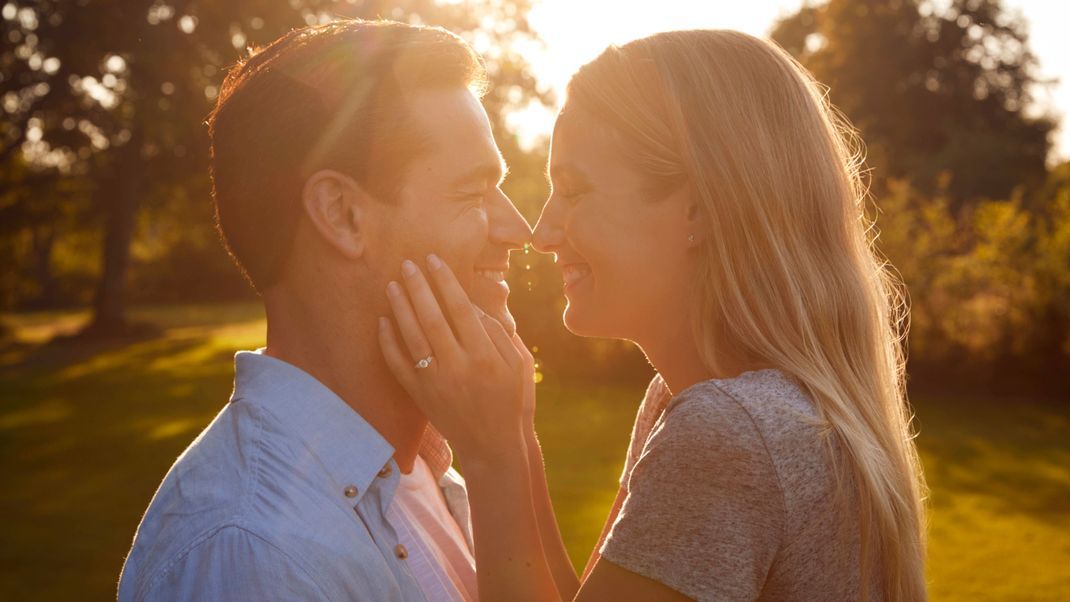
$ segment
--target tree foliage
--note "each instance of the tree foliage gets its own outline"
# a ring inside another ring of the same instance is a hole
[[[177,226],[207,225],[203,209],[208,197],[206,131],[202,124],[213,103],[225,71],[247,47],[267,43],[290,29],[342,17],[383,18],[444,26],[466,37],[484,55],[493,84],[485,103],[506,156],[522,153],[504,126],[505,109],[543,98],[518,49],[537,42],[526,21],[527,0],[474,3],[439,3],[432,0],[382,1],[278,0],[38,0],[3,4],[1,34],[7,42],[0,56],[0,90],[5,118],[0,128],[0,164],[31,170],[35,182],[82,178],[88,219],[104,232],[95,309],[98,327],[111,331],[122,325],[132,247],[143,211],[150,207],[178,218]],[[29,189],[11,167],[3,175],[6,184],[22,191],[6,197],[0,209],[20,218],[17,229],[23,237],[32,230],[38,205],[54,202]],[[188,246],[198,235],[175,239]]]
[[[907,284],[911,299],[911,324],[909,346],[913,367],[950,367],[972,378],[999,380],[1007,375],[1024,375],[1043,380],[1070,367],[1070,182],[1053,183],[1036,204],[1045,208],[1039,211],[1029,209],[1021,196],[1005,200],[985,200],[965,211],[954,212],[946,195],[929,197],[902,181],[892,180],[880,204],[878,245]]]
[[[878,189],[885,178],[907,179],[926,193],[936,193],[943,178],[951,178],[945,190],[955,208],[980,198],[1006,198],[1020,185],[1037,186],[1043,182],[1053,121],[1044,117],[1032,117],[1031,91],[1037,83],[1035,58],[1028,48],[1028,37],[1022,19],[1006,10],[1000,0],[951,0],[942,3],[920,0],[831,0],[821,5],[808,5],[778,23],[771,36],[809,68],[817,79],[829,87],[832,102],[850,118],[865,138]]]

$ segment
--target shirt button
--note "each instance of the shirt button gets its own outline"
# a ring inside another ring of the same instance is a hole
[[[392,472],[392,468],[390,464],[386,464],[376,475],[380,478],[385,478],[389,476]]]
[[[396,556],[400,559],[406,559],[408,556],[408,552],[404,545],[399,543],[395,548],[395,552]]]
[[[356,486],[351,485],[344,488],[344,495],[349,498],[357,497],[358,491]]]

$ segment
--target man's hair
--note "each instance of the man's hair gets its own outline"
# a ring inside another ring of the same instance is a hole
[[[251,284],[260,292],[278,281],[290,251],[301,210],[300,196],[306,179],[319,169],[333,169],[353,177],[362,188],[378,199],[390,202],[396,195],[409,162],[428,148],[426,138],[417,130],[406,108],[406,99],[417,91],[456,87],[469,89],[481,97],[488,81],[481,58],[461,38],[441,28],[414,26],[388,21],[343,20],[291,31],[262,49],[253,50],[228,72],[208,122],[211,145],[211,174],[217,226],[227,248]]]

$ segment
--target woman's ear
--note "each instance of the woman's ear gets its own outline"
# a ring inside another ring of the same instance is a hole
[[[354,259],[362,256],[366,243],[366,235],[362,223],[366,215],[365,207],[371,198],[352,177],[333,170],[321,170],[314,173],[306,180],[302,193],[302,201],[305,212],[312,224],[327,243],[347,258]]]
[[[682,195],[681,199],[686,213],[685,226],[685,237],[688,247],[697,247],[705,238],[706,233],[705,222],[701,214],[696,196],[688,186],[677,193]]]

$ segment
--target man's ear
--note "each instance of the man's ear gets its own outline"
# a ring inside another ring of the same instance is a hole
[[[363,255],[367,237],[363,222],[366,217],[366,207],[371,198],[353,178],[337,171],[324,169],[313,173],[306,181],[302,191],[302,202],[306,215],[324,240],[344,256],[353,259],[358,258]]]

